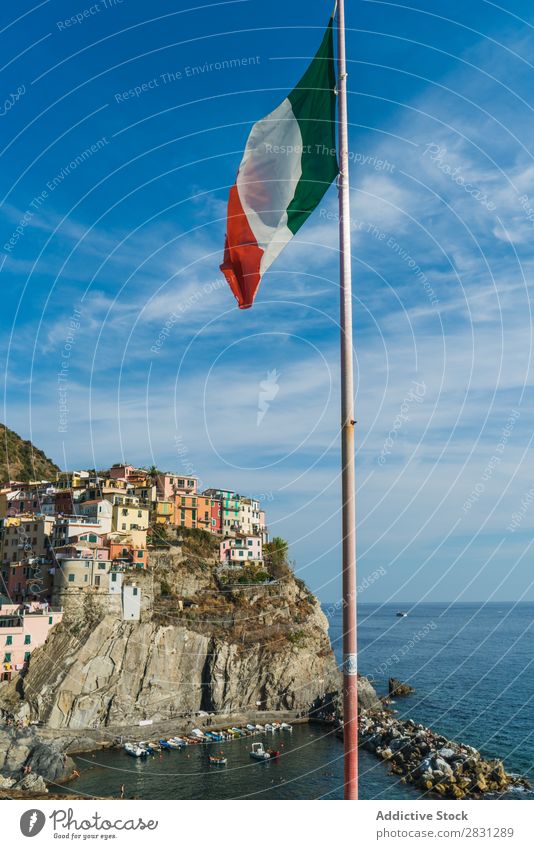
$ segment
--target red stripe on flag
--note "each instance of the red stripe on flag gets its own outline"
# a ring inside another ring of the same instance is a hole
[[[225,244],[224,259],[220,269],[224,274],[229,285],[238,302],[239,308],[246,309],[251,307],[261,279],[260,270],[260,264],[264,252],[258,245],[242,206],[236,184],[230,190],[228,203],[227,226],[227,232]]]

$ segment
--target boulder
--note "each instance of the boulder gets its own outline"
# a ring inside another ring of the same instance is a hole
[[[416,691],[411,686],[398,680],[398,679],[391,677],[388,683],[388,688],[389,696],[392,697],[396,696],[396,697],[409,695]]]

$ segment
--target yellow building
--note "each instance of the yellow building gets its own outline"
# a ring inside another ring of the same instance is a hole
[[[146,548],[146,536],[149,523],[149,508],[138,504],[136,505],[114,504],[112,512],[112,531],[120,534],[128,535],[131,539],[134,546],[140,549]]]
[[[174,521],[174,513],[175,507],[173,501],[156,501],[156,524],[172,524]]]

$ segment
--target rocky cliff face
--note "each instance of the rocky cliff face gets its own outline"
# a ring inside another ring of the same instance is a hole
[[[289,570],[285,578],[276,584],[233,585],[231,576],[219,577],[209,555],[196,556],[194,544],[180,550],[153,557],[150,571],[139,579],[143,599],[141,622],[123,622],[109,598],[96,593],[64,599],[64,621],[53,630],[46,644],[33,655],[28,673],[23,682],[23,703],[13,684],[0,690],[0,703],[54,728],[80,728],[128,725],[143,719],[163,720],[180,714],[202,710],[226,713],[243,711],[247,708],[305,710],[323,693],[339,691],[340,679],[328,637],[327,621],[317,601]],[[362,680],[362,695],[369,707],[375,698],[373,689]]]

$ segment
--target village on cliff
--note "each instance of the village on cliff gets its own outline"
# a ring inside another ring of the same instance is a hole
[[[234,491],[210,488],[198,493],[197,477],[136,468],[127,464],[115,464],[107,471],[86,470],[59,472],[55,481],[22,482],[10,481],[0,485],[0,681],[8,681],[28,668],[32,652],[45,642],[51,629],[63,618],[62,601],[66,593],[113,594],[120,597],[122,618],[129,621],[139,621],[142,599],[135,578],[136,571],[146,569],[152,548],[164,541],[168,530],[198,529],[219,537],[219,560],[221,569],[238,570],[263,564],[263,547],[268,540],[265,516],[258,499],[241,496]]]

